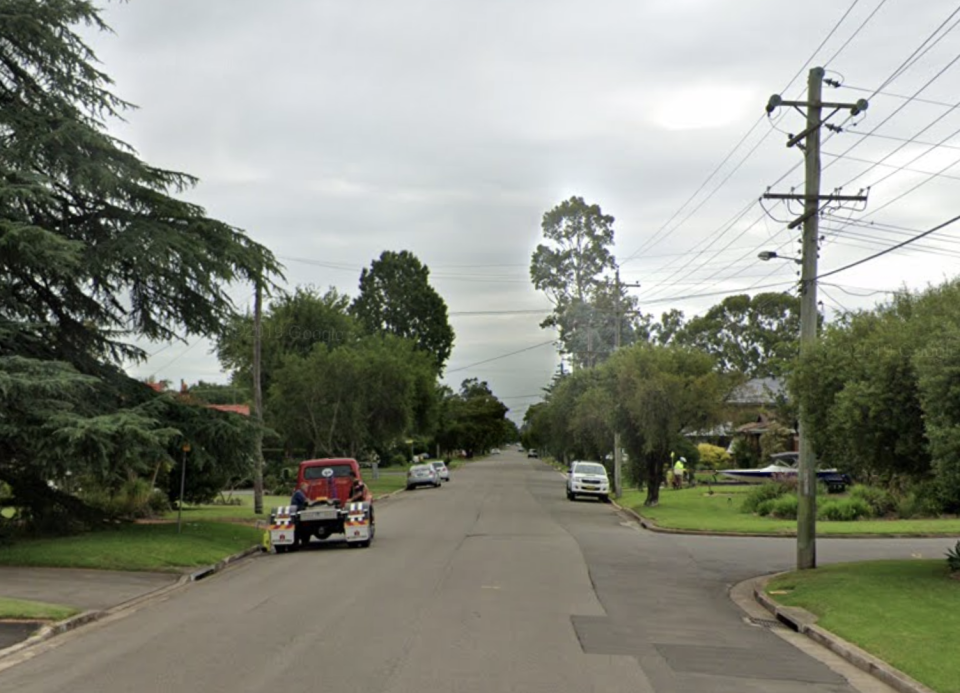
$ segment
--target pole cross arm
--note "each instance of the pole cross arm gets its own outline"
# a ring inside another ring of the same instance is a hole
[[[819,195],[811,196],[800,194],[788,194],[766,193],[763,196],[764,199],[804,201],[856,201],[863,202],[868,200],[867,196],[862,194],[854,195]]]
[[[865,99],[860,99],[854,103],[833,102],[814,100],[803,101],[793,100],[784,100],[779,94],[775,94],[770,97],[765,111],[770,115],[776,108],[783,106],[803,107],[812,108],[833,108],[838,110],[847,109],[851,110],[851,115],[856,116],[868,109],[870,103]]]

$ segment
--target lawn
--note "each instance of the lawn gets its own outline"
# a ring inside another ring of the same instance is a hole
[[[768,583],[767,592],[781,604],[801,607],[819,616],[818,625],[857,645],[940,693],[960,693],[960,658],[956,655],[960,638],[960,581],[949,578],[945,560],[914,560],[910,561],[885,561],[836,565],[781,576]]]
[[[117,528],[68,537],[24,539],[4,548],[0,555],[0,565],[174,572],[213,564],[227,557],[259,544],[262,540],[262,531],[250,526],[223,522],[184,522],[182,534],[177,534],[177,523],[123,525]]]
[[[749,490],[749,486],[714,486],[712,496],[707,486],[700,486],[679,490],[661,489],[659,506],[652,508],[643,507],[646,492],[627,488],[619,503],[664,528],[741,533],[796,534],[796,520],[773,519],[739,512],[743,495]],[[885,535],[960,535],[960,519],[918,519],[914,520],[864,520],[848,522],[817,522],[817,533],[822,535],[841,534]]]
[[[183,522],[212,521],[230,521],[237,522],[244,521],[253,523],[259,520],[268,519],[270,511],[274,507],[289,504],[290,496],[277,496],[267,495],[263,497],[263,515],[254,515],[253,497],[252,493],[244,493],[231,496],[242,503],[238,505],[198,505],[184,504],[182,518]],[[164,519],[176,520],[178,515],[177,509],[164,514]]]
[[[56,621],[63,620],[79,613],[81,611],[72,607],[0,597],[0,618],[4,619]]]

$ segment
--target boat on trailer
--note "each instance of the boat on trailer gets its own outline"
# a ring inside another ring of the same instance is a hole
[[[790,480],[796,478],[798,474],[799,452],[785,452],[771,455],[773,463],[765,467],[750,469],[734,469],[722,470],[718,473],[741,482],[757,484],[772,481]],[[851,483],[850,477],[834,468],[828,469],[817,469],[816,474],[818,479],[826,484],[831,491],[842,490]]]

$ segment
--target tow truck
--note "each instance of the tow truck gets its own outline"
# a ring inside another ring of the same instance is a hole
[[[298,467],[297,488],[306,483],[307,506],[301,509],[294,506],[281,506],[272,510],[268,529],[265,538],[268,548],[279,554],[305,546],[314,538],[325,540],[334,535],[342,535],[349,546],[369,547],[376,533],[372,495],[364,483],[362,499],[350,500],[355,480],[362,482],[358,461],[350,458],[327,458],[302,461]]]

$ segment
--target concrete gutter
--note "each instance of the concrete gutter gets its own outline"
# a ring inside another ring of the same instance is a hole
[[[753,584],[753,594],[755,599],[782,623],[828,649],[859,669],[871,675],[901,693],[936,693],[933,690],[855,645],[816,625],[817,616],[799,607],[789,607],[780,604],[766,593],[766,585],[775,575],[754,579]]]
[[[263,546],[257,545],[236,554],[229,556],[215,564],[182,576],[174,583],[149,592],[107,609],[87,611],[64,620],[43,626],[35,634],[24,640],[0,651],[0,661],[24,652],[58,635],[72,631],[83,626],[136,608],[146,603],[181,589],[193,582],[200,580],[223,570],[234,563],[263,551]]]

